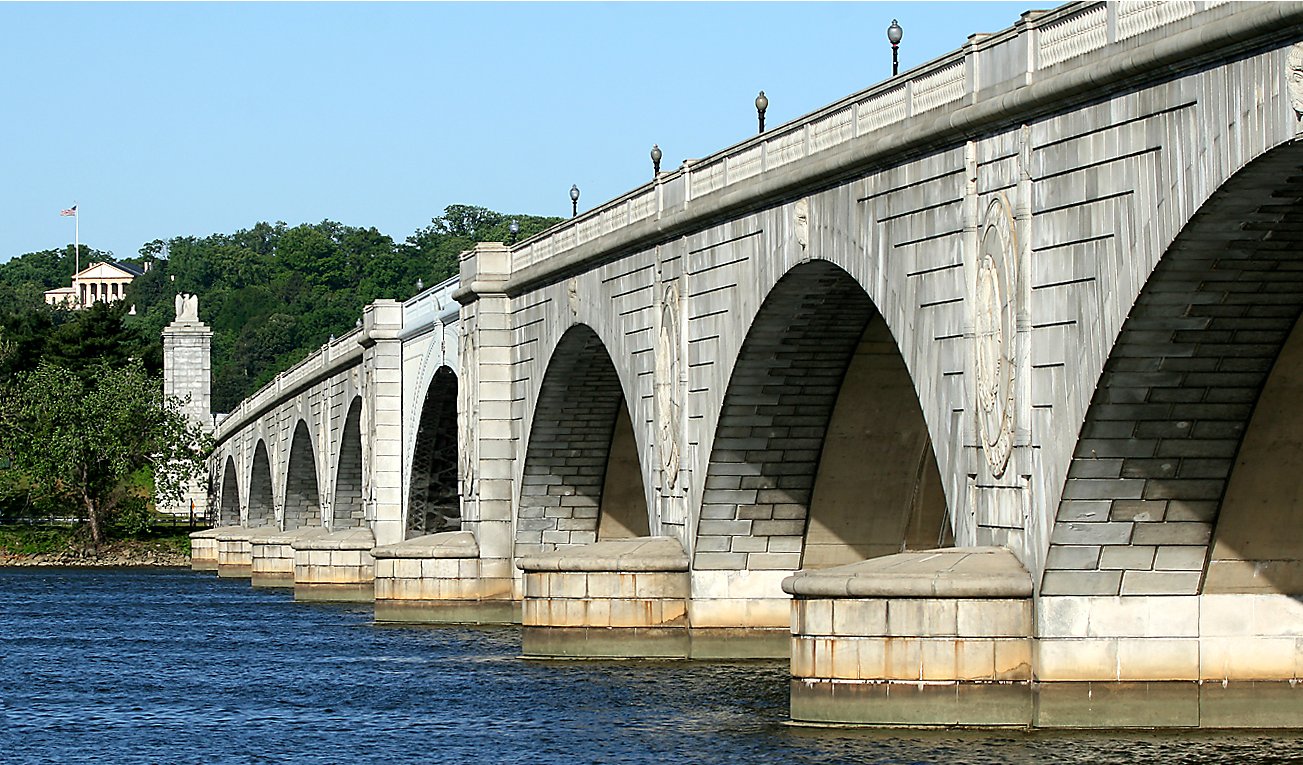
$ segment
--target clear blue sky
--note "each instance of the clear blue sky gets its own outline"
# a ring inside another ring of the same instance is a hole
[[[0,3],[0,259],[71,243],[74,223],[58,211],[78,202],[83,242],[130,257],[150,239],[235,231],[263,220],[295,223],[329,220],[377,228],[401,241],[451,204],[475,204],[503,212],[569,215],[569,186],[579,184],[581,211],[621,195],[650,177],[649,149],[659,142],[667,170],[730,145],[755,132],[754,97],[763,88],[770,101],[767,124],[778,125],[885,79],[891,71],[885,28],[896,17],[904,29],[902,71],[958,48],[973,33],[1011,27],[1022,11],[1058,3],[973,3],[274,3]]]

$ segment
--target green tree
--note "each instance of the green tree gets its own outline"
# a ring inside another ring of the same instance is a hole
[[[85,518],[93,544],[101,544],[111,518],[130,496],[130,476],[143,468],[151,469],[156,500],[179,502],[188,483],[204,476],[204,460],[210,450],[210,438],[181,412],[182,402],[164,396],[160,380],[148,376],[139,360],[117,366],[101,365],[85,377],[43,359],[36,369],[15,375],[0,395],[0,460],[6,460],[42,496],[59,500],[65,509],[77,508]]]

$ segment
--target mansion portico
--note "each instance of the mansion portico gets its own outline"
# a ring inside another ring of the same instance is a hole
[[[71,286],[58,288],[44,292],[46,303],[52,305],[64,305],[75,308],[85,307],[97,302],[113,302],[124,298],[127,285],[147,270],[132,264],[120,262],[95,262],[73,276]]]

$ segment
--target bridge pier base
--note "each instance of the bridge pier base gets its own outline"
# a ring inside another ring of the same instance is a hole
[[[326,528],[314,527],[281,532],[271,528],[263,533],[256,533],[251,536],[251,583],[253,587],[294,589],[295,584],[295,553],[292,545],[295,540],[317,537],[327,533]]]
[[[791,716],[797,722],[838,725],[1028,727],[1033,721],[1032,665],[1032,588],[1030,576],[1012,553],[1003,548],[956,548],[886,556],[836,568],[800,573],[785,580],[782,587],[792,595]]]
[[[197,571],[218,571],[218,535],[235,527],[217,527],[194,532],[189,535],[190,541],[190,547],[191,569]]]
[[[305,539],[301,538],[291,542],[295,557],[294,570],[294,598],[299,601],[371,602],[374,598],[374,560],[370,552],[375,546],[375,538],[369,528],[356,528]]]
[[[518,605],[512,598],[513,585],[509,559],[482,559],[474,535],[468,531],[455,531],[422,536],[396,544],[377,547],[371,551],[375,561],[375,618],[376,622],[451,624],[511,624],[519,621]]]
[[[226,527],[219,530],[216,536],[218,557],[217,572],[219,577],[228,578],[250,578],[252,569],[252,558],[251,535],[262,530],[245,527]]]
[[[529,658],[686,658],[691,654],[686,603],[690,593],[688,560],[678,539],[667,537],[644,537],[599,542],[521,558],[516,565],[524,572],[524,598],[522,612],[522,653]]]

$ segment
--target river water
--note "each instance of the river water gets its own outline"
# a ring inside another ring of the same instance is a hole
[[[953,732],[862,732],[787,726],[787,670],[784,662],[529,662],[520,660],[517,629],[374,627],[370,607],[295,604],[287,592],[253,591],[246,582],[176,569],[0,569],[0,763],[463,763],[677,763],[776,763],[1092,763],[1303,763],[1303,735],[1248,733],[1045,734]]]

